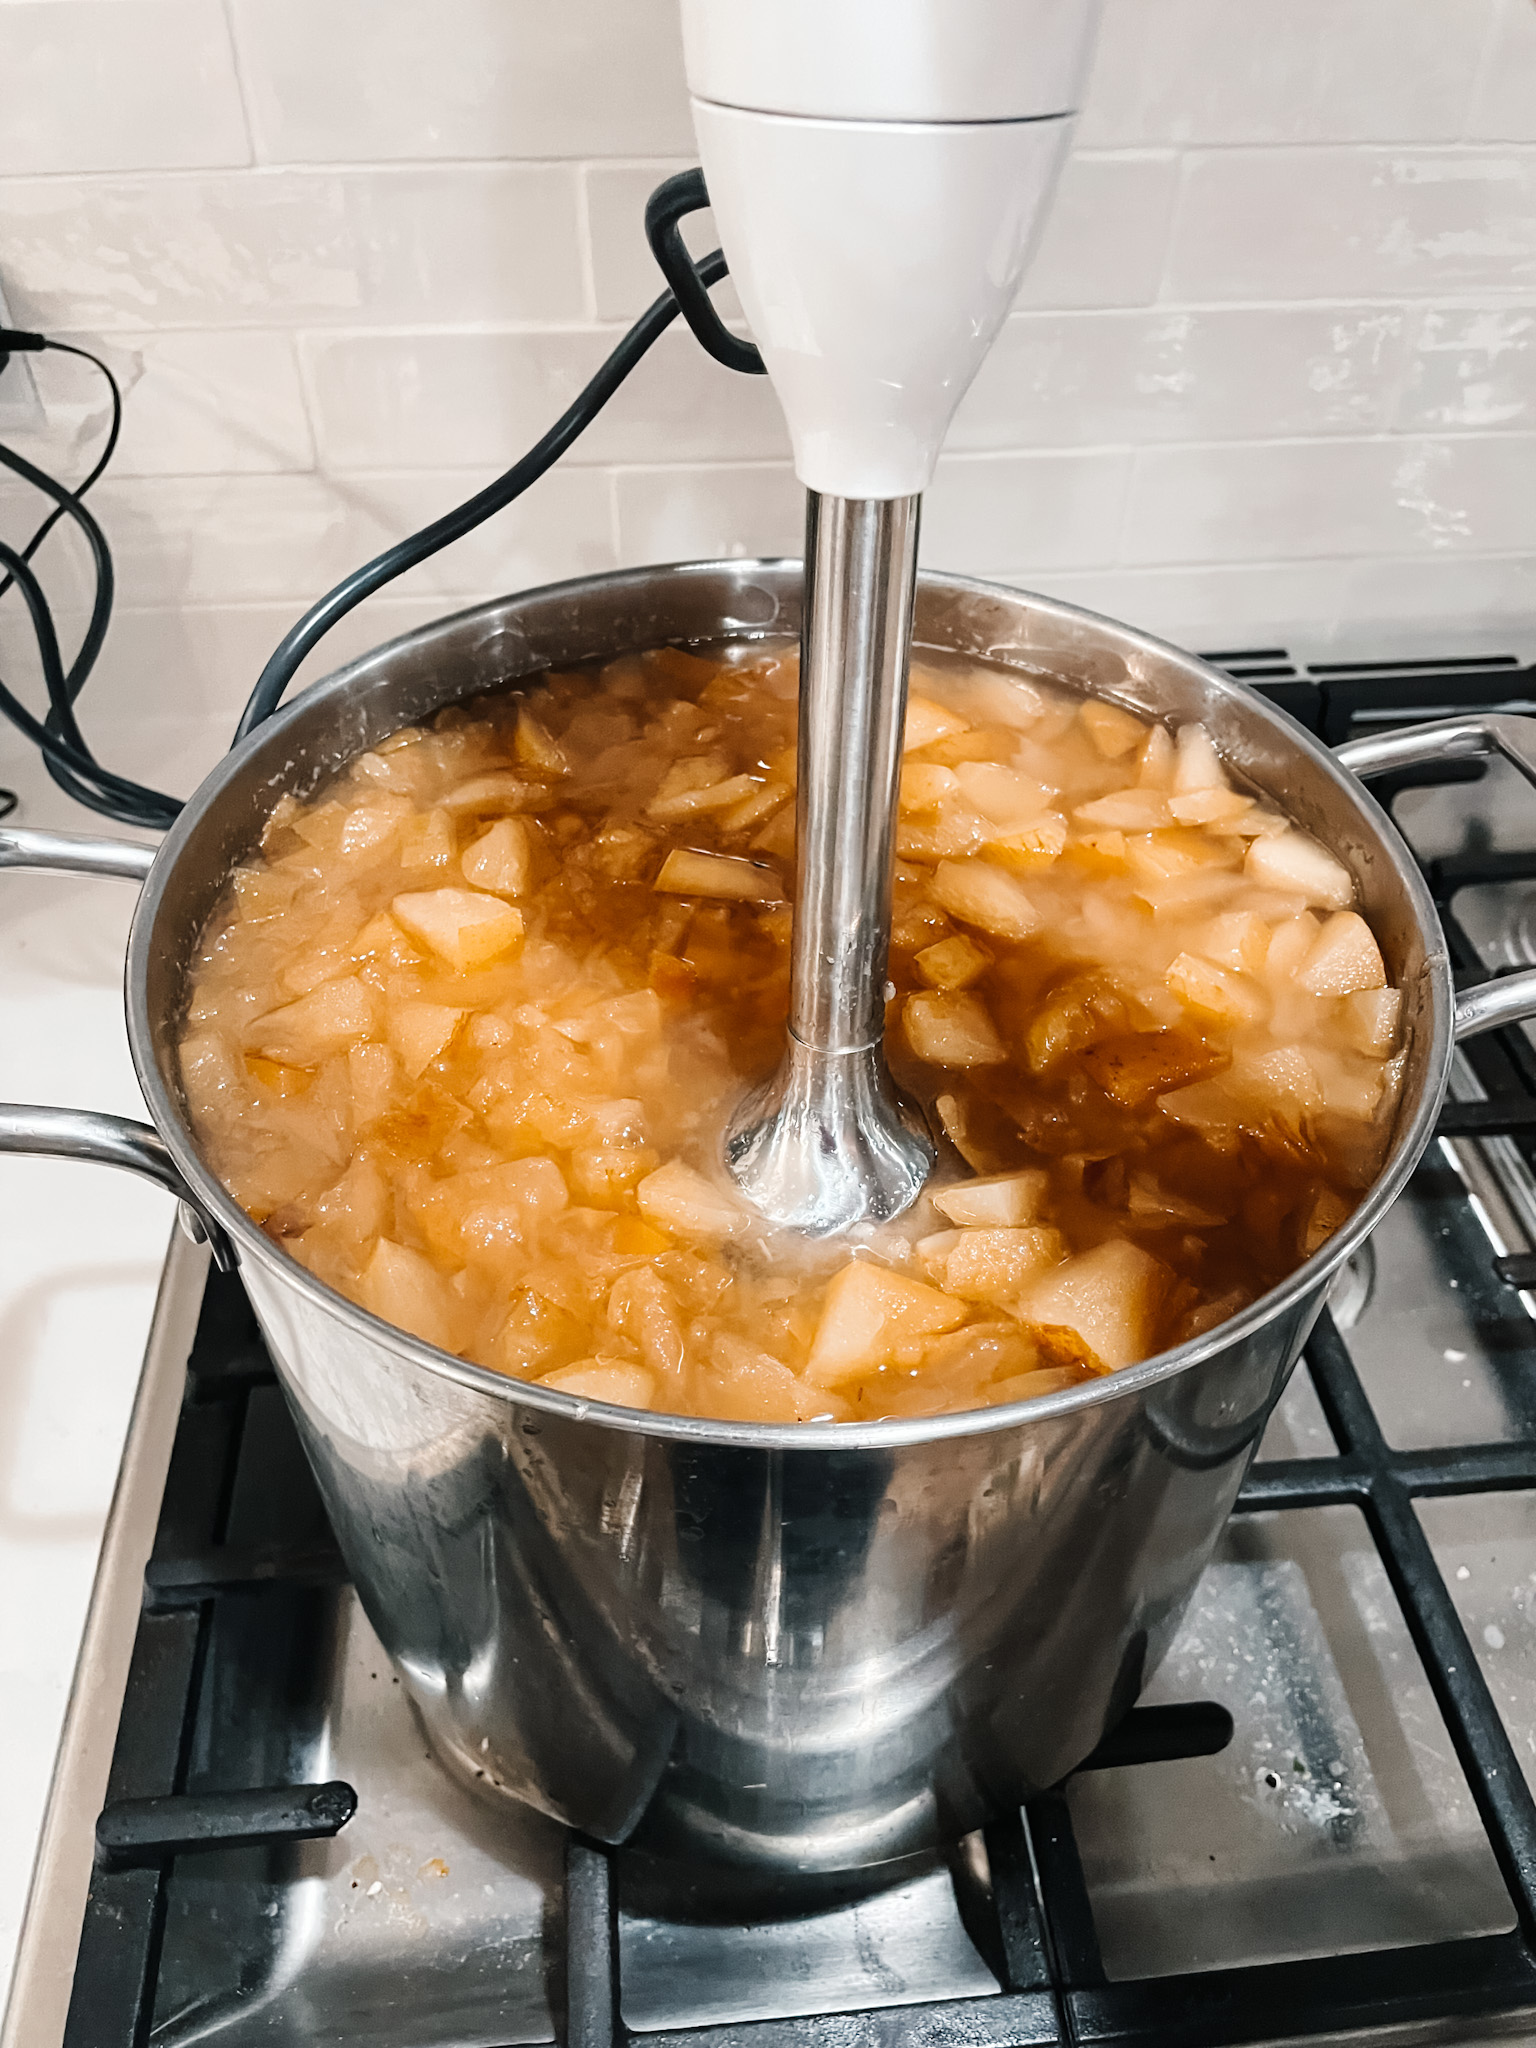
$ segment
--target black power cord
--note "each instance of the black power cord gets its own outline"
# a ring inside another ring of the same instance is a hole
[[[122,419],[122,393],[108,365],[90,351],[28,331],[0,329],[0,367],[10,353],[49,350],[89,362],[107,382],[111,406],[109,431],[95,462],[79,486],[68,488],[10,448],[0,443],[0,463],[53,502],[53,508],[20,551],[0,544],[0,598],[16,586],[28,607],[49,703],[47,716],[41,721],[0,681],[0,711],[39,747],[52,778],[80,803],[119,822],[163,829],[176,814],[175,801],[100,766],[79,727],[74,708],[100,654],[110,620],[114,594],[113,565],[104,534],[81,500],[103,473],[117,445]],[[56,625],[46,595],[30,565],[49,534],[67,517],[83,535],[92,560],[95,587],[91,612],[81,644],[67,670],[63,664]],[[0,815],[15,807],[13,796]]]
[[[88,806],[122,822],[165,828],[182,808],[177,800],[111,774],[92,755],[75,718],[74,705],[95,662],[110,614],[113,590],[112,564],[105,537],[80,500],[103,471],[116,443],[121,417],[121,396],[107,366],[88,352],[37,334],[0,329],[0,367],[8,350],[54,348],[93,361],[107,378],[113,394],[113,422],[106,444],[86,480],[72,492],[0,443],[0,461],[54,500],[54,510],[20,553],[0,545],[0,598],[15,584],[30,612],[50,708],[41,722],[0,682],[0,711],[41,748],[53,779]],[[299,666],[332,626],[372,593],[464,536],[519,497],[566,452],[680,312],[709,354],[733,369],[758,374],[765,368],[755,348],[728,333],[706,295],[728,272],[721,250],[694,262],[682,244],[678,221],[709,203],[702,173],[694,169],[664,181],[646,207],[646,234],[671,287],[640,316],[564,414],[518,462],[475,495],[353,572],[309,610],[289,631],[266,664],[236,729],[237,743],[274,713]],[[96,573],[96,599],[81,649],[66,672],[48,602],[29,563],[49,531],[65,516],[75,521],[90,548]]]

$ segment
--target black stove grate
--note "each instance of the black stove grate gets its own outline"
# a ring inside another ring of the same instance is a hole
[[[1536,1805],[1413,1506],[1420,1498],[1536,1488],[1536,1439],[1402,1452],[1388,1446],[1343,1340],[1325,1312],[1305,1355],[1338,1455],[1256,1464],[1238,1501],[1237,1512],[1349,1505],[1365,1516],[1447,1727],[1515,1910],[1514,1931],[1373,1952],[1112,1982],[1105,1974],[1065,1797],[1059,1788],[986,1831],[991,1887],[960,1901],[968,1931],[1001,1987],[995,1996],[631,2036],[620,2018],[615,1853],[575,1838],[567,1848],[563,1986],[567,2048],[620,2048],[632,2038],[655,2048],[1031,2048],[1034,2043],[1126,2043],[1128,2048],[1194,2048],[1360,2032],[1459,2027],[1536,2011]],[[300,1606],[345,1576],[238,1281],[210,1273],[151,1563],[79,1949],[65,2048],[142,2048],[150,2039],[168,1877],[174,1858],[204,1847],[335,1833],[356,1803],[349,1786],[246,1785],[222,1794],[190,1783],[215,1629],[234,1603],[259,1602],[280,1637]],[[1536,672],[1507,657],[1431,663],[1297,666],[1282,649],[1213,656],[1333,743],[1366,726],[1468,708],[1536,708]],[[1536,1047],[1514,1028],[1475,1042],[1468,1055],[1486,1100],[1446,1105],[1440,1134],[1536,1140]],[[1232,1731],[1224,1709],[1198,1704],[1135,1711],[1083,1768],[1115,1768],[1220,1750]],[[1536,877],[1536,855],[1487,854],[1432,862],[1427,871],[1462,980],[1483,978],[1477,951],[1455,915],[1453,896],[1471,883]],[[1419,770],[1379,793],[1481,773],[1477,763],[1448,772]],[[1536,1257],[1495,1262],[1507,1286],[1536,1282]]]

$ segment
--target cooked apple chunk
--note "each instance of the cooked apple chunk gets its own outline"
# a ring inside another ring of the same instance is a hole
[[[312,1066],[331,1055],[342,1052],[375,1034],[379,1004],[375,992],[353,975],[326,982],[307,996],[256,1019],[243,1036],[246,1048],[272,1060],[300,1067]]]
[[[960,934],[926,947],[917,954],[915,963],[925,982],[935,989],[949,991],[964,989],[986,972],[992,961],[989,954],[966,935]]]
[[[935,1288],[867,1260],[856,1260],[843,1267],[829,1285],[804,1375],[812,1385],[835,1388],[890,1359],[897,1349],[955,1327],[966,1319],[967,1306]]]
[[[1307,904],[1334,909],[1346,909],[1354,899],[1354,882],[1344,865],[1306,834],[1294,828],[1254,840],[1247,854],[1245,873],[1254,884],[1282,892],[1293,891]]]
[[[495,822],[467,848],[461,858],[461,868],[465,878],[474,888],[502,896],[519,897],[529,892],[532,864],[532,846],[528,827],[521,818],[511,817]]]
[[[933,879],[932,894],[939,905],[954,917],[998,937],[1022,941],[1039,928],[1040,914],[1024,888],[1009,874],[985,859],[940,861]]]
[[[1050,1175],[1039,1168],[979,1178],[932,1191],[932,1203],[949,1222],[957,1227],[982,1226],[1011,1228],[1028,1224],[1039,1214],[1047,1192]]]
[[[1006,1059],[1007,1052],[982,1001],[964,992],[915,994],[908,999],[903,1014],[903,1026],[912,1051],[921,1059],[939,1068],[963,1068],[998,1065]]]
[[[446,887],[439,890],[401,893],[391,901],[390,910],[398,925],[459,972],[471,972],[515,953],[524,941],[523,913],[490,894],[465,888]]]
[[[698,1241],[714,1243],[744,1235],[753,1228],[754,1218],[739,1200],[684,1163],[675,1160],[660,1167],[640,1181],[636,1193],[641,1213],[649,1223],[688,1242]]]
[[[1353,911],[1339,911],[1327,920],[1296,975],[1302,987],[1319,996],[1340,997],[1384,988],[1387,977],[1379,948],[1365,920]]]
[[[1154,1257],[1123,1238],[1107,1242],[1067,1260],[1026,1289],[1016,1311],[1024,1322],[1069,1328],[1080,1336],[1103,1370],[1119,1370],[1148,1356],[1156,1345],[1158,1319],[1174,1282],[1172,1273]]]
[[[655,884],[657,891],[683,896],[711,897],[730,901],[771,903],[783,901],[783,888],[774,870],[741,858],[675,847],[666,857]]]

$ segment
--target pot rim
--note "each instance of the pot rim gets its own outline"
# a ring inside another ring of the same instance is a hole
[[[1370,818],[1392,855],[1424,938],[1430,1026],[1420,1101],[1406,1128],[1396,1132],[1387,1162],[1350,1218],[1319,1251],[1246,1309],[1185,1344],[1071,1389],[1003,1406],[872,1422],[743,1423],[612,1406],[519,1380],[463,1360],[387,1323],[323,1283],[266,1237],[202,1160],[184,1111],[161,1077],[148,1010],[146,974],[151,938],[165,887],[186,840],[217,803],[246,756],[313,711],[317,698],[341,697],[375,664],[471,620],[501,613],[508,604],[580,598],[596,588],[641,590],[657,578],[687,575],[801,577],[798,557],[673,562],[564,580],[474,605],[399,635],[309,686],[224,756],[199,786],[162,842],[135,909],[124,968],[129,1047],[150,1114],[183,1177],[246,1257],[253,1256],[282,1282],[405,1363],[532,1412],[636,1434],[728,1448],[825,1452],[890,1448],[985,1434],[1055,1418],[1143,1392],[1242,1342],[1322,1292],[1333,1273],[1375,1229],[1396,1199],[1429,1143],[1450,1076],[1454,990],[1446,942],[1426,884],[1394,823],[1361,781],[1291,715],[1253,693],[1257,710]],[[924,571],[919,587],[1030,602],[1041,617],[1108,628],[1129,649],[1194,667],[1225,693],[1244,687],[1223,671],[1159,637],[1062,600],[975,578]]]

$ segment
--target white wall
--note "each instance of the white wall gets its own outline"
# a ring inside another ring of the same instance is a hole
[[[104,733],[132,694],[147,714],[229,715],[284,625],[336,575],[505,465],[551,418],[657,286],[639,226],[643,195],[692,151],[670,0],[0,0],[0,278],[16,320],[104,348],[132,388],[122,449],[99,503],[118,555],[123,603],[93,714]],[[926,520],[925,559],[1055,590],[1206,647],[1287,643],[1305,653],[1530,648],[1536,640],[1536,9],[1531,0],[1110,0],[1090,97],[1048,238],[1017,313],[960,417]],[[718,369],[681,333],[663,343],[565,465],[524,502],[345,631],[331,657],[462,600],[577,571],[688,554],[797,550],[800,509],[771,392]],[[34,456],[81,464],[101,414],[91,382],[55,359],[38,368],[54,432],[22,444]],[[160,760],[170,742],[159,732],[122,743]],[[14,492],[0,503],[5,532],[21,530]]]

